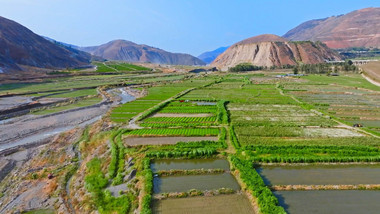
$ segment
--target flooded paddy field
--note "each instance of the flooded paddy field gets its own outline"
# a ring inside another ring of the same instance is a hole
[[[267,185],[330,185],[369,184],[380,184],[380,164],[376,165],[319,165],[297,166],[262,166],[256,169]]]
[[[220,169],[229,170],[229,162],[225,159],[193,159],[189,160],[175,159],[170,159],[166,160],[157,160],[152,163],[151,166],[152,171],[155,172],[162,170],[184,170],[203,169]]]
[[[289,214],[303,214],[307,213],[312,214],[341,213],[350,214],[364,213],[369,214],[375,214],[379,213],[380,207],[379,199],[380,197],[380,191],[351,190],[326,190],[322,191],[275,191],[274,193],[279,200],[280,205],[284,207]]]
[[[240,190],[240,187],[235,178],[229,173],[223,173],[221,174],[194,175],[177,176],[161,177],[155,177],[153,180],[153,192],[156,194],[162,193],[177,192],[186,192],[192,189],[195,189],[203,191],[208,190],[214,190],[222,188],[227,188],[235,190]]]
[[[248,199],[245,195],[237,194],[232,194],[230,195],[221,195],[209,197],[202,197],[180,198],[173,198],[161,200],[157,200],[153,202],[153,213],[158,214],[169,214],[186,213],[209,214],[226,214],[235,213],[244,214],[248,214],[255,213]]]
[[[179,142],[186,142],[207,141],[218,141],[218,136],[207,136],[203,137],[129,137],[125,138],[125,142],[126,144],[131,146],[146,145],[166,145],[175,144]]]

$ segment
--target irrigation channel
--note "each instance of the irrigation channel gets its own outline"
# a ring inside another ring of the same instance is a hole
[[[214,213],[254,213],[252,206],[245,194],[240,191],[241,187],[237,182],[234,176],[230,174],[229,162],[224,159],[200,159],[178,160],[156,160],[151,164],[151,168],[154,174],[153,189],[155,200],[153,200],[153,213],[190,213],[203,213],[207,214]],[[197,170],[219,170],[219,173],[204,174],[196,175],[190,175],[184,174],[178,175],[158,176],[159,172],[176,171],[182,170],[186,171]],[[194,191],[204,191],[203,196],[190,196],[183,198],[170,197],[161,199],[159,195],[167,195],[185,192]],[[206,193],[212,191],[217,192],[221,189],[228,189],[232,191],[228,194],[215,194]]]

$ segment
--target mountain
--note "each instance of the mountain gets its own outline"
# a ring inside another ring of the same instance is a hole
[[[313,41],[323,41],[328,47],[336,49],[355,47],[375,47],[380,48],[380,8],[364,8],[366,9],[357,10],[344,15],[334,16],[327,18],[308,21],[303,23],[286,33],[283,37],[287,38],[294,41],[310,40]]]
[[[41,68],[46,69],[57,69],[71,67],[78,67],[88,65],[90,62],[91,56],[88,54],[74,49],[61,46],[48,41],[25,27],[11,20],[1,17],[0,18],[0,72],[10,73],[16,71],[27,71]]]
[[[79,46],[74,45],[58,41],[48,37],[44,36],[41,36],[44,38],[49,41],[58,45],[63,46],[70,48],[79,49]]]
[[[205,52],[198,56],[198,58],[205,62],[205,63],[209,64],[213,61],[214,61],[216,57],[217,57],[226,50],[229,48],[227,47],[221,47],[212,51]]]
[[[99,46],[85,47],[79,49],[94,55],[110,60],[118,60],[132,62],[144,62],[162,64],[185,65],[205,65],[205,63],[199,59],[195,57],[188,54],[175,53],[171,53],[160,49],[145,45],[140,45],[129,41],[123,40],[115,40]]]
[[[340,55],[330,49],[324,44],[320,42],[303,41],[301,42],[292,42],[276,35],[268,34],[264,34],[241,41],[231,46],[223,53],[216,58],[211,64],[211,65],[226,71],[229,68],[241,63],[251,63],[258,66],[264,66],[268,67],[272,66],[295,65],[300,62],[307,64],[323,63],[326,60],[340,60]]]

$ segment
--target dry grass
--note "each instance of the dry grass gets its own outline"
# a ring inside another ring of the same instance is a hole
[[[377,62],[371,62],[367,64],[359,66],[364,70],[364,71],[366,75],[367,76],[375,81],[380,83],[380,61],[375,61]]]

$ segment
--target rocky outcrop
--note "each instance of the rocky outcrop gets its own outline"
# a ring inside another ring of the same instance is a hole
[[[223,70],[227,70],[229,68],[241,63],[251,63],[258,66],[264,66],[269,67],[273,66],[294,65],[300,62],[307,64],[312,64],[321,63],[327,60],[341,60],[340,56],[322,43],[318,42],[314,43],[309,41],[297,42],[292,42],[275,35],[266,34],[244,40],[233,45],[215,59],[211,64]]]
[[[100,57],[110,60],[117,60],[131,62],[141,62],[162,64],[185,65],[205,65],[205,63],[199,59],[195,57],[188,54],[176,53],[172,53],[156,48],[145,45],[140,45],[129,41],[123,40],[115,40],[99,46],[85,47],[79,49]]]
[[[283,37],[287,38],[294,41],[304,41],[302,40],[320,41],[324,42],[328,47],[338,49],[338,48],[361,47],[375,47],[380,48],[380,8],[364,8],[366,9],[357,10],[344,15],[328,17],[330,18],[312,20],[303,23],[286,33]]]
[[[1,17],[0,18],[0,71],[7,73],[15,71],[28,71],[32,69],[44,68],[45,69],[57,69],[70,67],[79,67],[87,65],[90,63],[91,58],[90,54],[74,49],[56,44],[47,40],[44,38],[34,33],[25,27],[11,20]]]

